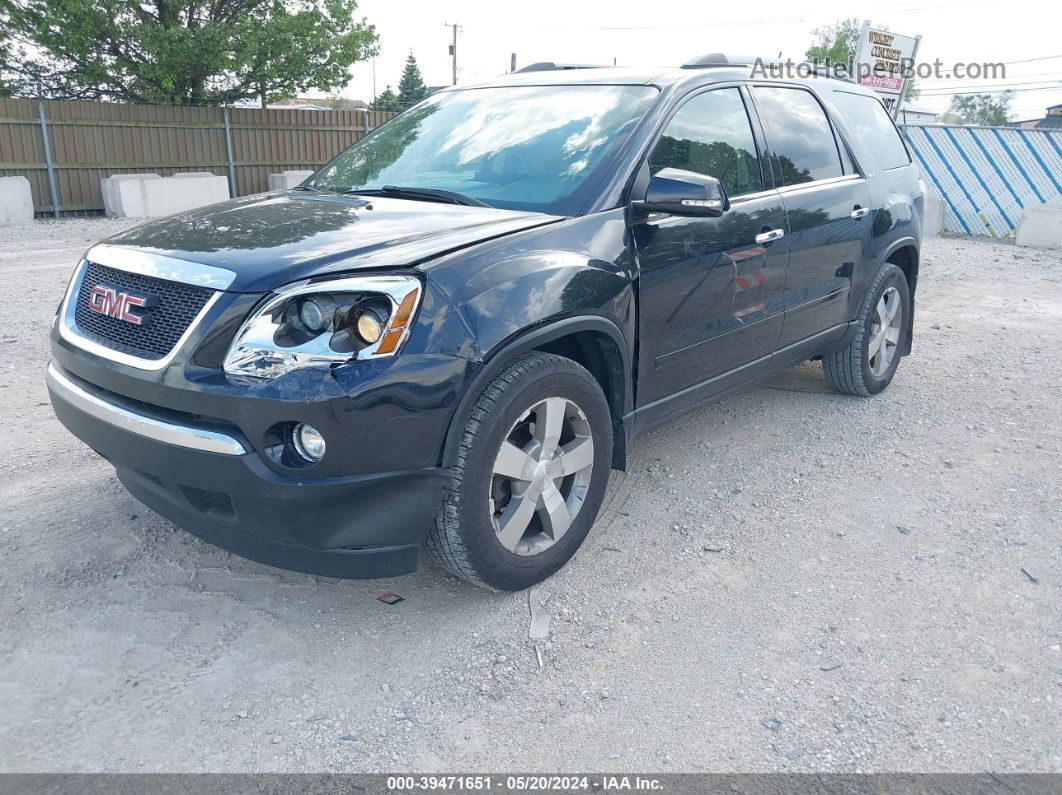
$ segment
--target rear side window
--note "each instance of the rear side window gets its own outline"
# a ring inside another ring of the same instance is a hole
[[[873,153],[880,169],[889,169],[908,165],[911,161],[906,148],[896,128],[884,107],[877,98],[870,96],[838,91],[833,94],[833,104],[850,131],[865,150]]]
[[[749,119],[739,89],[717,89],[700,94],[685,102],[668,124],[649,158],[649,167],[652,174],[669,167],[695,172],[718,179],[730,197],[734,197],[763,190],[760,165]]]
[[[835,177],[843,174],[838,148],[830,123],[818,101],[810,92],[795,88],[755,86],[753,92],[757,108],[763,123],[776,169],[786,186]]]

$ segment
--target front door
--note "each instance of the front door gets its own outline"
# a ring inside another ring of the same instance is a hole
[[[785,293],[785,316],[779,347],[783,348],[828,331],[850,320],[852,312],[849,293],[854,273],[859,273],[868,254],[871,238],[870,194],[864,177],[856,172],[840,139],[836,135],[821,104],[810,91],[796,87],[758,86],[751,88],[785,206],[789,227],[789,257]]]
[[[787,254],[786,221],[781,195],[769,187],[741,90],[723,87],[697,94],[682,105],[667,124],[648,161],[651,175],[668,166],[716,177],[728,193],[733,207],[719,218],[685,217],[655,214],[631,227],[639,268],[639,406],[660,401],[663,415],[682,410],[730,378],[740,381],[755,374],[767,361],[751,364],[771,353],[780,334]]]

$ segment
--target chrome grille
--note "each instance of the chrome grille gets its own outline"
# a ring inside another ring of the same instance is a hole
[[[148,360],[159,360],[169,354],[215,291],[204,287],[170,281],[131,272],[110,268],[91,261],[87,264],[75,302],[74,320],[81,335],[110,349]],[[107,286],[155,297],[155,304],[142,314],[149,320],[141,326],[89,310],[89,297],[93,287]]]

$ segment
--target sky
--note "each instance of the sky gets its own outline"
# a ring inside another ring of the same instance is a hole
[[[352,66],[352,80],[339,96],[368,100],[377,93],[389,85],[396,88],[407,54],[413,50],[428,85],[450,85],[452,69],[448,48],[453,32],[447,25],[458,23],[458,84],[472,84],[497,78],[509,70],[511,53],[517,53],[517,67],[544,60],[637,66],[677,65],[701,53],[717,51],[801,60],[815,29],[846,17],[866,18],[897,33],[923,36],[918,60],[940,59],[947,69],[956,62],[1003,62],[1007,70],[1005,80],[921,80],[922,95],[912,106],[945,111],[955,90],[991,90],[1010,85],[1017,89],[1011,119],[1040,118],[1047,106],[1062,103],[1062,39],[1057,34],[1062,15],[1056,2],[977,0],[902,0],[874,5],[874,12],[841,0],[801,4],[786,0],[758,0],[754,3],[727,3],[702,0],[666,0],[662,2],[628,2],[624,0],[537,0],[533,4],[500,0],[358,0],[358,12],[375,25],[380,38],[380,54],[372,61]]]

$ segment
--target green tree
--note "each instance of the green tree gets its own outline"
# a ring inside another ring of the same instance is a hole
[[[0,12],[0,98],[11,96],[15,92],[16,88],[11,71],[12,56],[10,40],[6,28],[6,20]]]
[[[414,55],[410,52],[399,82],[398,105],[403,110],[415,104],[425,98],[428,93],[427,88]]]
[[[33,54],[15,67],[9,59],[1,79],[9,83],[31,72],[37,73],[41,92],[54,98],[85,98],[168,104],[221,104],[254,97],[265,101],[288,97],[310,88],[326,91],[347,84],[351,65],[376,53],[377,34],[372,26],[354,17],[355,0],[92,0],[0,0],[0,19],[12,40]]]
[[[813,30],[814,42],[806,51],[805,56],[806,60],[813,63],[828,64],[842,64],[851,71],[854,65],[862,23],[858,18],[847,18]],[[903,99],[909,101],[916,99],[920,93],[913,78],[907,81]],[[884,26],[875,26],[881,30],[889,30]]]
[[[388,84],[385,90],[375,98],[371,104],[371,109],[379,111],[389,111],[394,112],[399,110],[399,98]]]
[[[958,120],[962,123],[990,126],[1002,126],[1007,123],[1014,96],[1014,91],[1005,91],[997,94],[974,94],[953,96],[946,118]]]
[[[851,65],[855,58],[857,45],[862,23],[856,18],[847,18],[813,30],[814,42],[805,53],[806,60],[813,63]]]
[[[11,36],[11,28],[10,11],[4,5],[3,0],[0,0],[0,98],[32,93],[32,89],[40,80],[40,66],[26,62],[25,48],[19,45]]]
[[[422,122],[439,109],[439,103],[427,103],[399,115],[382,127],[380,133],[364,138],[325,168],[311,183],[320,186],[338,186],[343,187],[371,185],[382,172],[396,162],[410,145],[418,139]]]

